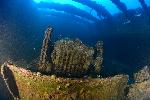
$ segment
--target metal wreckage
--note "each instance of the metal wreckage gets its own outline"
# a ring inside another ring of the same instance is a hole
[[[83,100],[92,100],[90,99],[99,100],[127,100],[125,99],[134,100],[138,97],[142,99],[148,98],[149,90],[150,73],[147,66],[140,71],[134,75],[135,83],[127,86],[128,80],[128,75],[118,75],[106,78],[96,77],[97,74],[98,76],[102,67],[103,57],[103,42],[99,41],[96,43],[95,48],[89,47],[85,45],[78,39],[73,40],[69,39],[63,39],[56,41],[53,49],[49,58],[47,52],[48,52],[49,42],[52,33],[52,29],[50,26],[45,32],[45,36],[42,47],[39,61],[37,65],[39,70],[36,72],[32,72],[23,68],[19,67],[11,62],[6,62],[1,66],[0,71],[0,85],[1,93],[4,97],[3,99],[8,100],[18,99],[25,100],[29,99],[30,100],[34,100],[38,99],[43,100]],[[143,96],[138,90],[142,90]]]
[[[84,44],[78,39],[73,40],[71,39],[63,39],[56,41],[52,51],[50,55],[48,53],[50,43],[49,43],[52,33],[52,29],[50,26],[45,32],[45,38],[44,38],[40,56],[38,64],[37,63],[38,68],[38,72],[33,72],[29,70],[24,69],[8,61],[3,64],[0,68],[0,95],[2,95],[4,100],[12,100],[14,99],[29,100],[86,100],[128,100],[138,100],[138,99],[142,100],[149,99],[150,89],[149,91],[150,77],[150,72],[147,66],[137,73],[135,73],[134,77],[135,83],[131,84],[132,85],[127,85],[128,81],[128,75],[118,75],[106,78],[96,77],[99,75],[102,68],[103,58],[103,41],[98,41],[95,47],[89,47]],[[73,0],[73,1],[81,3],[90,7],[97,11],[99,17],[105,17],[111,20],[112,16],[102,5],[97,5],[94,1],[86,0]],[[42,3],[38,5],[41,7],[47,7],[52,8],[57,7],[55,8],[59,10],[65,7],[76,10],[73,12],[65,11],[71,13],[75,13],[76,15],[80,14],[80,16],[85,16],[92,20],[96,21],[98,20],[84,12],[79,11],[79,10],[71,6],[65,5],[60,5],[53,3],[51,7],[49,4]],[[118,0],[111,0],[128,18],[130,14],[127,9],[126,5]],[[139,0],[140,4],[147,15],[150,16],[150,13],[148,7],[144,1],[145,0]]]
[[[76,76],[74,77],[80,76],[78,77],[86,75],[89,71],[91,66],[93,67],[95,72],[98,73],[99,73],[103,60],[103,56],[102,58],[103,52],[103,42],[99,40],[95,46],[95,50],[91,47],[89,47],[85,45],[78,39],[72,40],[68,38],[59,40],[55,42],[54,49],[51,54],[51,58],[49,59],[47,52],[48,52],[49,42],[52,30],[52,28],[48,28],[45,32],[45,37],[43,41],[43,46],[42,46],[40,58],[38,66],[39,66],[39,70],[41,73],[58,74],[62,76],[63,75],[68,77],[71,76]]]
[[[50,43],[49,42],[52,33],[52,29],[50,26],[45,32],[45,36],[42,47],[40,57],[38,64],[38,72],[32,72],[28,70],[18,67],[12,63],[6,62],[1,66],[0,81],[1,85],[0,86],[2,92],[3,90],[3,95],[10,99],[24,99],[22,100],[31,99],[62,99],[60,100],[72,99],[76,100],[81,99],[96,99],[101,98],[102,100],[106,100],[110,98],[114,99],[117,98],[124,98],[124,90],[127,84],[128,79],[128,75],[117,75],[113,77],[105,78],[94,77],[94,76],[98,75],[102,67],[103,57],[103,41],[98,41],[94,48],[86,46],[78,39],[73,40],[69,39],[63,39],[56,41],[52,52],[50,57],[47,56],[48,48]],[[93,75],[94,78],[89,77]]]

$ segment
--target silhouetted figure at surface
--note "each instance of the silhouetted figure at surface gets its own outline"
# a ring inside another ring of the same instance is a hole
[[[42,8],[55,9],[55,10],[62,11],[75,15],[85,18],[89,20],[95,21],[95,22],[99,21],[99,20],[87,12],[86,12],[71,5],[65,4],[51,3],[46,3],[42,2],[37,5]]]
[[[79,3],[80,3],[89,7],[93,9],[97,12],[97,14],[101,19],[102,16],[107,18],[111,18],[111,16],[110,12],[105,9],[105,7],[101,6],[103,5],[98,4],[94,1],[90,0],[72,0]]]

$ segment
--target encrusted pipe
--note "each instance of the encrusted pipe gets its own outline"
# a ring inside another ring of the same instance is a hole
[[[99,73],[101,69],[103,60],[103,41],[99,41],[97,42],[95,48],[96,46],[96,51],[95,49],[96,53],[96,57],[94,61],[94,66],[96,74],[97,73]]]
[[[39,65],[39,71],[41,72],[45,72],[47,68],[46,63],[47,53],[50,39],[52,31],[52,28],[50,27],[48,27],[45,32],[45,34],[42,47],[40,56]],[[49,65],[49,67],[50,67],[50,66]]]

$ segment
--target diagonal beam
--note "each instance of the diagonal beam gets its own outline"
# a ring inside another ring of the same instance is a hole
[[[117,7],[117,8],[123,12],[123,13],[127,14],[127,8],[125,4],[119,0],[111,0]]]
[[[63,11],[74,15],[81,16],[79,17],[85,18],[89,20],[97,22],[98,20],[99,22],[99,20],[87,12],[84,11],[73,6],[66,4],[51,3],[48,3],[42,2],[37,5],[42,8],[54,9],[58,11]]]
[[[145,0],[139,0],[139,1],[141,5],[144,10],[149,16],[150,18],[150,12],[148,7],[145,2]]]
[[[66,13],[65,12],[63,13],[59,11],[49,11],[51,12],[47,11],[49,12],[43,12],[43,14],[57,17],[62,18],[67,18],[65,19],[69,20],[79,23],[90,24],[92,21],[93,23],[93,21],[85,19],[86,18],[82,18],[78,16]]]
[[[101,6],[103,5],[98,4],[94,1],[88,0],[71,0],[79,3],[80,3],[89,7],[95,10],[100,18],[101,18],[101,16],[109,18],[111,18],[111,13],[110,15],[109,11],[106,10],[105,7]]]

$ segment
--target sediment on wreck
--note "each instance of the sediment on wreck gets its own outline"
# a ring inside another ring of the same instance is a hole
[[[117,75],[113,77],[105,78],[89,78],[85,79],[81,78],[63,78],[57,77],[54,75],[49,76],[47,75],[43,75],[38,72],[37,73],[33,73],[28,70],[26,70],[22,68],[17,67],[14,65],[7,64],[7,69],[8,69],[12,72],[15,79],[16,84],[19,91],[19,95],[21,100],[40,100],[46,100],[44,99],[51,100],[72,100],[70,99],[79,100],[91,100],[91,99],[95,100],[99,99],[100,100],[122,100],[125,98],[124,93],[124,89],[126,88],[128,79],[128,76],[124,75]]]

